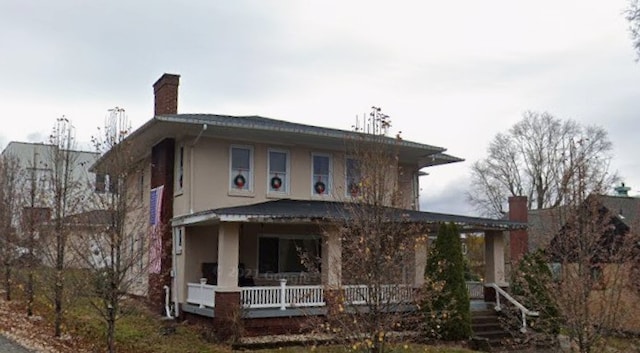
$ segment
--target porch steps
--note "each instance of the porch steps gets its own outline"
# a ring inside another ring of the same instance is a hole
[[[498,313],[493,310],[486,309],[488,310],[480,310],[472,311],[472,329],[474,336],[472,340],[472,344],[474,349],[491,352],[500,349],[504,349],[505,343],[513,341],[513,335],[502,327]]]

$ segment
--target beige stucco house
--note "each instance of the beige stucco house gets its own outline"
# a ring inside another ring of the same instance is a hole
[[[177,114],[179,76],[164,74],[154,85],[156,115],[126,139],[135,146],[134,164],[145,166],[131,179],[140,180],[139,185],[153,196],[145,200],[145,207],[159,215],[158,223],[163,224],[161,261],[149,275],[147,293],[154,302],[164,303],[164,286],[169,289],[173,315],[194,315],[217,318],[231,315],[239,308],[245,311],[244,318],[289,317],[303,315],[297,310],[302,307],[322,315],[326,304],[324,288],[349,288],[341,282],[340,265],[342,253],[338,236],[319,226],[343,219],[346,204],[353,201],[353,186],[357,179],[356,161],[345,151],[345,140],[364,137],[361,133],[300,124],[254,116],[231,116],[208,114]],[[415,142],[385,138],[383,142],[396,144],[404,172],[396,176],[405,196],[401,214],[412,222],[434,229],[443,222],[456,222],[466,231],[484,232],[486,239],[487,281],[504,285],[503,235],[505,231],[524,228],[523,223],[424,212],[419,209],[419,177],[425,169],[462,160],[447,154],[443,148]],[[401,281],[405,289],[422,285],[426,254],[426,245],[413,251],[411,269]],[[306,272],[298,257],[296,248],[302,248],[322,258],[321,275],[314,276]]]

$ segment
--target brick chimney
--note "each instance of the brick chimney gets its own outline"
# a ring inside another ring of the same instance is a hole
[[[178,97],[179,75],[165,73],[153,84],[154,92],[154,99],[155,103],[154,116],[163,115],[177,114]]]
[[[510,253],[510,261],[513,267],[528,251],[528,233],[526,229],[522,230],[516,230],[510,231],[509,247]],[[513,196],[508,198],[509,208],[508,217],[510,221],[528,223],[528,217],[527,196]]]

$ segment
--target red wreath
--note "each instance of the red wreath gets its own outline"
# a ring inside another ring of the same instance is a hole
[[[314,189],[317,194],[322,194],[325,192],[326,188],[326,187],[325,183],[321,181],[317,181],[314,185]]]
[[[238,174],[234,179],[233,182],[235,186],[239,188],[243,188],[246,183],[246,179],[242,174]]]
[[[355,196],[359,194],[360,190],[359,185],[356,183],[351,183],[349,186],[349,191],[352,196]]]
[[[276,175],[277,176],[272,177],[270,183],[271,187],[276,190],[278,190],[281,188],[282,184],[282,179]]]

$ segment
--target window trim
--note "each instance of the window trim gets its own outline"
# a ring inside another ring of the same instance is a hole
[[[291,162],[290,151],[285,149],[275,148],[267,148],[267,162],[266,189],[268,195],[290,195],[291,171]],[[271,177],[271,152],[284,153],[286,157],[286,166],[284,182],[284,188],[282,191],[272,190],[271,189],[270,181]]]
[[[231,144],[229,148],[229,165],[228,163],[229,168],[228,175],[229,173],[228,188],[230,193],[234,193],[243,195],[252,194],[254,191],[254,176],[255,172],[254,163],[254,147],[250,145]],[[247,181],[248,185],[248,189],[238,189],[233,187],[233,181],[234,177],[233,172],[233,157],[232,159],[234,149],[244,149],[249,150],[249,177]]]
[[[310,187],[311,195],[315,197],[326,197],[330,196],[333,190],[333,158],[332,154],[328,153],[316,152],[311,152],[311,180]],[[315,182],[314,163],[314,159],[316,156],[328,158],[328,178],[326,182],[326,192],[321,194],[315,192]]]

